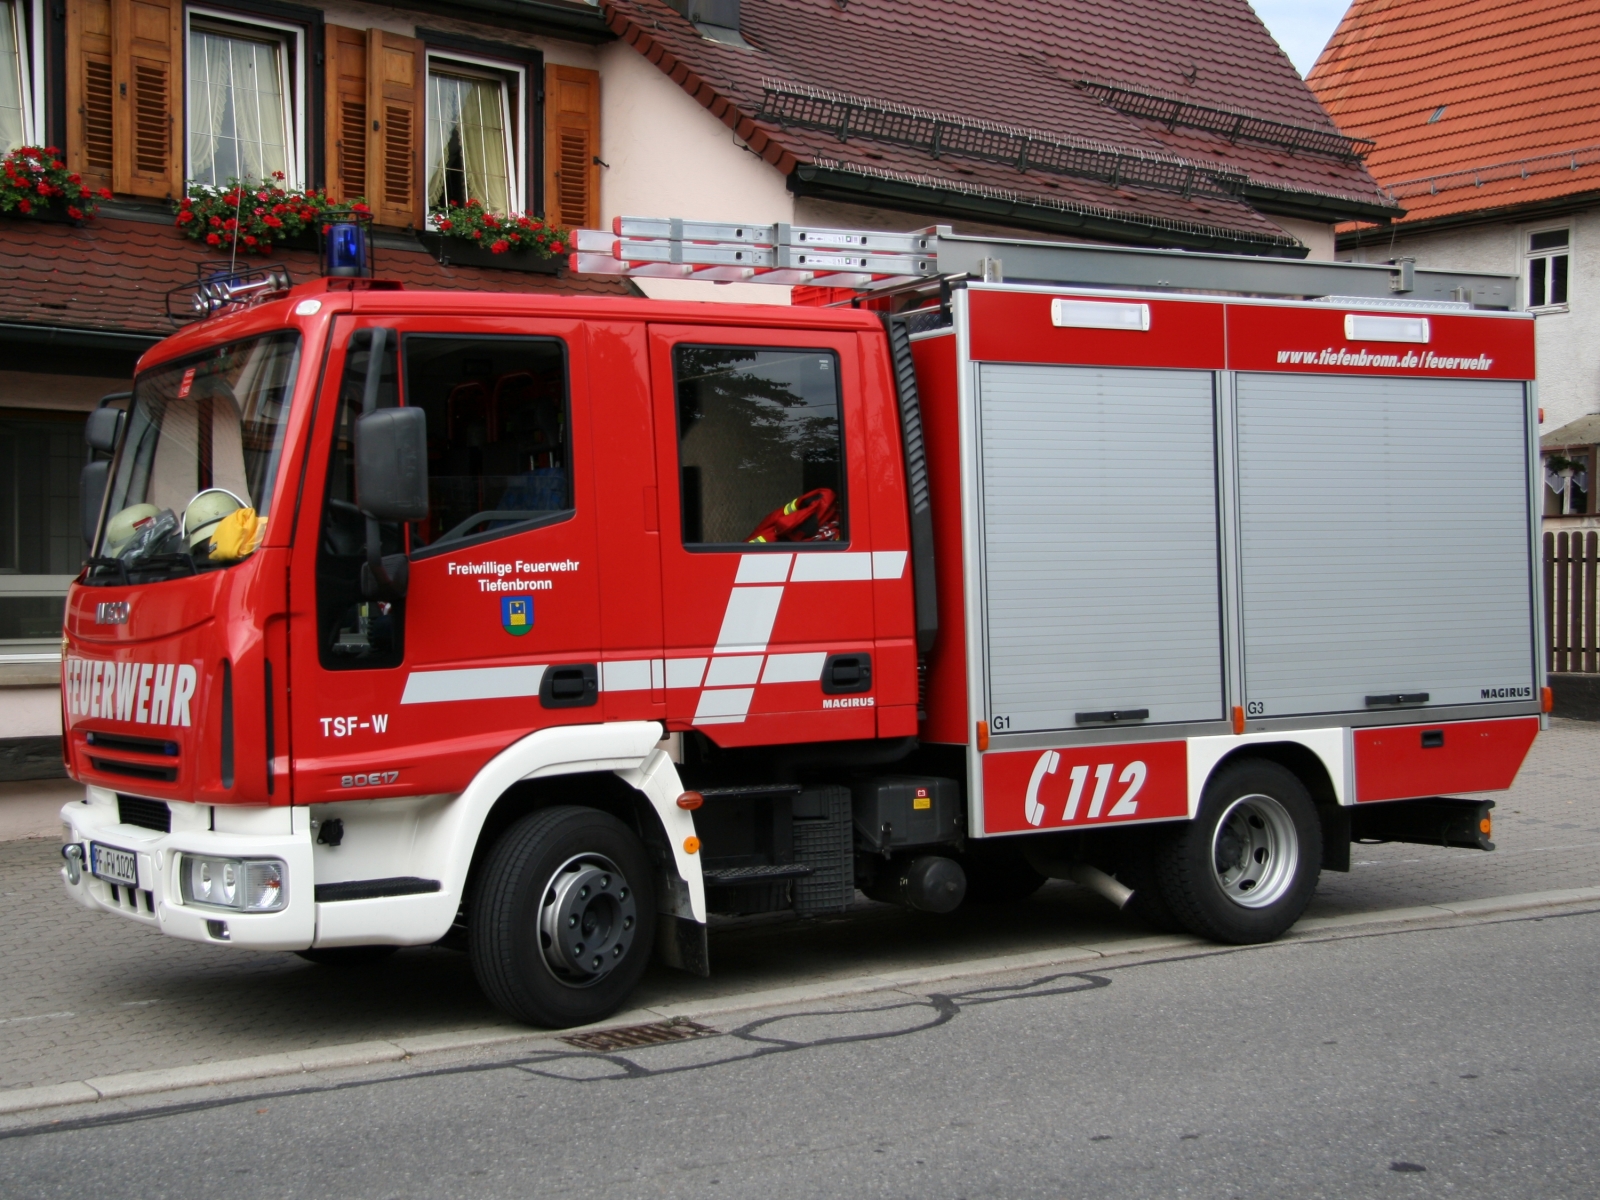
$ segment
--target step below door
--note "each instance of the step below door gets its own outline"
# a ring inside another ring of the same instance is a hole
[[[1103,729],[1113,725],[1213,721],[1224,717],[1220,622],[1214,380],[1211,372],[1041,365],[985,364],[978,366],[986,657],[990,726],[996,734]]]

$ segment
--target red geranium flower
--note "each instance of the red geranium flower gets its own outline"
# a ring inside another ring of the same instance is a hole
[[[221,239],[219,235],[215,233],[208,233],[205,238],[206,243],[214,247],[220,245]]]
[[[32,212],[32,204],[29,199],[24,198],[19,201],[18,206],[19,210],[26,215]]]
[[[80,209],[75,206],[69,205],[67,208],[67,212],[70,217],[75,220],[82,219],[83,213]]]
[[[499,254],[506,253],[509,249],[509,243],[504,239],[499,239],[492,243],[490,248],[492,253]]]

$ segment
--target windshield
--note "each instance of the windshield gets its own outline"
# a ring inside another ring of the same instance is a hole
[[[281,332],[208,350],[203,356],[155,368],[138,378],[115,468],[90,578],[96,583],[164,578],[232,564],[253,552],[263,536],[284,442],[299,347],[298,333]]]

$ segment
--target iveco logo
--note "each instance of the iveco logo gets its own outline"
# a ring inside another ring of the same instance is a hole
[[[126,624],[129,613],[129,601],[109,601],[97,603],[95,622],[101,625],[109,625]]]

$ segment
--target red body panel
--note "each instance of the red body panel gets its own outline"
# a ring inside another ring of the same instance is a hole
[[[939,631],[926,665],[928,669],[922,735],[929,742],[966,745],[972,734],[967,701],[964,591],[958,420],[957,340],[953,333],[912,342],[920,395],[934,529]]]
[[[1510,788],[1539,730],[1538,717],[1360,729],[1353,732],[1357,802],[1406,799],[1464,792],[1502,790]],[[1442,745],[1427,747],[1422,740],[1430,733],[1442,736]]]
[[[1084,827],[1187,817],[1187,749],[1183,741],[989,753],[983,756],[984,805],[983,832],[996,833]]]
[[[1117,298],[1116,303],[1146,303],[1150,310],[1150,329],[1137,331],[1055,327],[1051,318],[1052,295],[1030,292],[1002,292],[976,288],[968,293],[971,319],[970,353],[974,361],[1211,369],[1224,367],[1224,324],[1222,304],[1158,299],[1132,301]],[[1063,297],[1063,303],[1082,301],[1091,297]]]
[[[1533,340],[1528,322],[1475,316],[1429,315],[1430,338],[1427,344],[1347,341],[1344,316],[1351,313],[1381,317],[1409,315],[1380,309],[1365,310],[1331,305],[1286,306],[1233,304],[1227,306],[1227,365],[1230,370],[1356,375],[1382,375],[1527,380],[1535,378]]]

